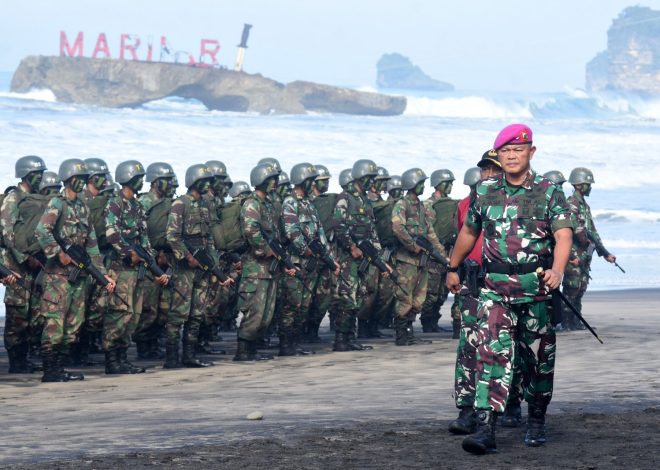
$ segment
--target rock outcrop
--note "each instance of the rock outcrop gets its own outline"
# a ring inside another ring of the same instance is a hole
[[[96,105],[106,107],[137,107],[147,102],[171,96],[196,99],[212,110],[285,114],[298,114],[308,112],[321,112],[385,116],[402,114],[406,106],[406,98],[365,92],[302,81],[297,81],[286,85],[262,76],[222,69],[195,67],[182,64],[69,57],[30,56],[22,60],[13,77],[11,87],[12,92],[26,92],[32,89],[51,89],[58,101],[65,102]]]
[[[421,90],[444,91],[454,91],[453,85],[432,78],[422,71],[420,67],[413,64],[409,58],[397,53],[382,55],[377,64],[377,87],[385,89],[400,89]]]
[[[646,7],[635,6],[627,8],[614,20],[608,31],[608,43],[607,50],[600,53],[586,65],[586,86],[589,91],[601,91],[630,92],[648,96],[660,96],[660,11],[655,11]]]

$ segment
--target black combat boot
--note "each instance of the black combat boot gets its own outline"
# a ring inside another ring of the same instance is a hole
[[[150,359],[150,344],[146,341],[136,341],[135,344],[136,344],[137,358],[138,359]]]
[[[311,355],[316,353],[313,350],[301,347],[301,334],[302,333],[298,332],[293,334],[293,335],[290,339],[293,345],[294,350],[295,350],[297,355]]]
[[[31,373],[33,372],[33,368],[27,358],[27,354],[29,345],[26,343],[17,345],[7,350],[9,362],[9,366],[8,373],[12,374]]]
[[[379,330],[380,319],[374,316],[368,320],[369,333],[371,338],[390,338],[393,336],[384,333]]]
[[[285,334],[279,335],[279,351],[278,356],[297,356],[296,351],[291,341],[291,337]]]
[[[124,374],[124,373],[120,367],[119,357],[118,350],[114,349],[105,352],[105,373],[109,375]]]
[[[513,428],[519,427],[522,423],[521,407],[519,402],[514,403],[507,403],[503,414],[500,419],[500,423],[502,427],[506,427]]]
[[[166,343],[165,360],[166,358],[163,368],[170,369],[174,369],[182,367],[181,362],[180,364],[179,358],[178,343],[174,344]]]
[[[407,332],[408,340],[408,345],[427,344],[432,344],[432,341],[419,338],[416,338],[414,334],[413,322],[412,320],[408,320],[407,324],[408,334]]]
[[[425,333],[433,333],[439,331],[437,328],[437,324],[435,325],[435,329],[433,323],[433,319],[429,318],[421,318],[420,320],[422,327],[422,332]]]
[[[260,353],[258,350],[258,341],[251,341],[248,345],[250,353],[254,361],[259,361],[270,360],[274,359],[274,355],[267,353]]]
[[[450,423],[448,427],[449,432],[458,435],[463,435],[475,433],[477,426],[477,417],[476,413],[472,407],[461,407],[458,418]]]
[[[250,350],[250,346],[248,341],[240,338],[238,338],[237,343],[237,350],[235,355],[232,361],[253,361],[255,360]]]
[[[546,405],[541,406],[529,403],[528,406],[527,430],[524,441],[527,446],[536,447],[543,446],[546,441],[545,425]]]
[[[357,336],[358,339],[366,339],[371,338],[369,329],[368,322],[369,321],[365,320],[358,319],[358,323]]]
[[[452,322],[452,339],[460,339],[461,325],[461,320],[459,319],[453,319]]]
[[[58,352],[57,350],[56,362],[59,373],[63,377],[65,381],[81,381],[85,379],[83,373],[72,372],[64,370],[64,364],[70,363],[70,357],[69,359],[68,349],[66,346],[62,346]]]
[[[196,358],[194,352],[195,348],[193,344],[189,343],[188,341],[184,341],[183,345],[182,358],[182,366],[190,368],[204,368],[213,366],[213,362],[206,362]]]
[[[465,451],[475,454],[480,455],[488,454],[497,452],[495,437],[495,429],[497,418],[497,414],[489,410],[477,410],[478,426],[475,434],[467,437],[462,441],[462,446]]]
[[[201,341],[196,346],[196,352],[209,355],[226,355],[226,350],[222,349],[217,349],[213,348],[211,344],[207,341]]]
[[[335,330],[335,338],[333,347],[333,351],[341,352],[348,351],[352,350],[349,345],[347,341],[347,335],[340,332],[341,331]]]
[[[369,345],[365,345],[358,342],[357,342],[354,331],[352,331],[346,334],[346,341],[349,346],[350,350],[360,350],[358,351],[367,350],[371,350],[374,348],[373,347]]]
[[[146,371],[145,368],[133,365],[132,363],[128,361],[128,356],[127,352],[129,347],[123,347],[118,349],[119,353],[120,368],[124,371],[129,374],[143,373]]]
[[[409,337],[408,322],[407,318],[403,317],[396,316],[394,319],[395,339],[395,344],[398,346],[409,346]]]
[[[42,358],[43,368],[43,375],[41,381],[44,382],[64,382],[65,380],[63,376],[60,373],[57,367],[56,354],[54,351],[46,351],[42,350],[41,354]]]
[[[319,336],[320,321],[314,320],[308,322],[306,326],[305,337],[305,342],[310,343],[322,343],[326,342]]]

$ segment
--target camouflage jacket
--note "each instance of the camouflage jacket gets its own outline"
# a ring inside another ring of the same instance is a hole
[[[138,244],[145,248],[153,256],[157,255],[151,247],[147,234],[146,218],[143,206],[135,197],[128,199],[124,197],[121,191],[116,195],[110,198],[104,212],[106,228],[106,241],[113,249],[109,257],[113,261],[112,266],[115,270],[130,267],[124,262],[130,257],[130,253],[133,249],[131,244]]]
[[[275,277],[269,268],[274,259],[267,242],[263,235],[262,230],[272,237],[280,239],[280,232],[278,228],[278,216],[270,195],[263,199],[256,191],[245,200],[240,215],[242,233],[250,248],[242,257],[242,277],[268,279]]]
[[[63,250],[56,240],[54,234],[66,245],[79,245],[85,248],[94,266],[104,273],[105,271],[98,247],[96,234],[90,221],[87,207],[79,198],[72,200],[57,196],[50,200],[36,228],[36,237],[47,259],[46,271],[50,273],[67,274],[73,269],[72,265],[64,266],[59,262],[58,255]]]
[[[563,228],[573,228],[569,208],[562,190],[543,177],[530,170],[525,182],[520,186],[509,185],[503,175],[488,179],[478,184],[464,223],[475,233],[483,233],[483,257],[485,264],[490,262],[514,264],[538,263],[551,257],[554,244],[553,232]],[[540,284],[536,273],[518,274],[489,273],[485,277],[485,288],[481,292],[482,298],[511,303],[526,303],[546,299],[547,295]]]
[[[352,246],[356,244],[352,235],[360,239],[366,238],[370,240],[379,251],[381,247],[377,234],[375,226],[375,219],[372,206],[365,194],[357,191],[353,185],[349,191],[344,191],[338,195],[333,215],[333,229],[338,246],[345,252],[349,253]]]
[[[594,224],[590,208],[586,202],[583,195],[578,192],[575,192],[567,199],[571,214],[574,218],[575,228],[571,253],[571,258],[590,258],[595,248],[599,256],[607,256],[610,254],[603,244]]]
[[[283,203],[283,219],[285,235],[290,243],[290,249],[293,261],[298,262],[308,247],[309,242],[317,238],[328,248],[328,243],[316,209],[310,199],[297,195],[294,190],[294,193],[286,197]]]
[[[189,193],[179,197],[173,202],[170,214],[168,218],[166,239],[173,251],[174,255],[177,260],[183,260],[191,253],[186,246],[186,242],[192,247],[206,249],[215,257],[215,251],[211,231],[211,219],[209,209],[202,199],[197,200]]]
[[[202,196],[203,201],[208,206],[211,221],[211,225],[214,225],[220,223],[221,214],[221,210],[224,205],[224,199],[216,195],[209,191]]]
[[[19,218],[19,214],[18,201],[27,193],[20,183],[16,189],[11,191],[5,198],[0,209],[0,220],[2,227],[2,236],[5,247],[5,258],[7,266],[14,270],[19,269],[20,264],[24,263],[28,259],[28,255],[25,254],[16,249],[16,241],[14,233],[14,228]]]
[[[438,240],[432,226],[433,215],[426,208],[421,200],[415,200],[412,194],[408,193],[394,204],[392,211],[392,229],[400,244],[404,249],[397,250],[396,259],[410,264],[419,265],[421,258],[421,254],[415,254],[414,250],[416,246],[412,236],[420,235],[428,239],[442,256],[446,256],[444,248]]]

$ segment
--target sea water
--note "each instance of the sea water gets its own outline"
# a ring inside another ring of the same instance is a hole
[[[49,168],[56,171],[62,159],[101,156],[113,170],[122,160],[137,159],[146,166],[155,161],[170,162],[183,182],[187,166],[216,158],[226,163],[231,179],[249,181],[249,170],[263,157],[277,157],[287,172],[297,162],[323,163],[332,172],[331,189],[338,190],[336,175],[359,158],[370,158],[396,175],[412,167],[420,167],[429,174],[435,169],[449,168],[456,176],[452,197],[465,198],[469,189],[461,183],[465,171],[476,164],[484,151],[490,148],[499,129],[512,122],[526,122],[533,130],[537,151],[532,163],[536,171],[562,170],[567,178],[572,168],[583,165],[594,171],[595,183],[589,200],[597,228],[607,248],[616,255],[626,274],[597,256],[592,263],[590,290],[660,287],[660,101],[646,101],[630,96],[591,96],[579,90],[533,95],[458,92],[449,94],[437,94],[400,92],[408,97],[408,107],[401,117],[373,117],[323,114],[291,115],[266,115],[209,111],[199,101],[171,98],[155,101],[134,109],[113,109],[57,102],[51,90],[34,90],[25,94],[9,93],[10,73],[0,73],[0,184],[2,188],[15,183],[14,166],[17,157],[33,154],[43,157]],[[572,189],[567,182],[563,188],[569,195]]]

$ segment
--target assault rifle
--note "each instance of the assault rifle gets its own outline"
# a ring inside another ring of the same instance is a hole
[[[27,291],[28,289],[23,278],[18,276],[3,264],[0,264],[0,278],[4,279],[5,278],[15,274],[16,278],[16,284],[20,286],[23,289]]]
[[[559,289],[559,288],[552,290],[552,294],[558,296],[564,303],[580,321],[592,334],[602,345],[604,343],[599,337],[595,331],[584,318],[574,305],[573,307],[571,303]],[[541,278],[544,276],[544,272],[543,268],[539,267],[536,271],[538,277]]]
[[[262,229],[261,233],[275,257],[274,265],[271,266],[271,272],[275,270],[278,264],[282,263],[287,269],[296,271],[295,277],[302,281],[304,280],[301,270],[295,265],[286,249],[281,243],[281,242],[274,237],[269,235],[266,231]]]
[[[358,270],[361,273],[365,273],[371,263],[382,273],[389,273],[389,277],[395,285],[399,287],[407,296],[408,293],[399,281],[399,273],[393,269],[390,271],[384,261],[380,258],[378,250],[371,241],[365,238],[360,239],[351,232],[351,237],[363,254],[363,259]]]
[[[97,284],[104,288],[110,283],[97,267],[93,265],[90,257],[85,248],[79,245],[72,244],[68,245],[58,236],[53,233],[55,239],[65,253],[70,257],[74,264],[73,270],[69,273],[68,280],[74,283],[78,278],[81,272],[85,272],[93,278]],[[130,304],[121,296],[113,290],[112,294],[127,307],[131,308]]]
[[[429,257],[435,261],[445,266],[449,265],[446,258],[439,253],[433,246],[431,242],[425,237],[421,235],[416,235],[412,237],[414,242],[424,253],[425,258],[427,259],[422,261],[422,266],[426,265]]]
[[[339,279],[346,284],[350,285],[349,281],[345,278],[341,272],[341,267],[330,255],[329,251],[326,246],[322,243],[318,237],[308,242],[308,247],[312,253],[315,258],[312,258],[318,260],[322,262],[333,272],[339,268]],[[310,269],[307,266],[306,268],[309,272]]]
[[[209,273],[216,276],[222,284],[229,280],[232,282],[234,281],[218,266],[213,258],[206,249],[192,247],[186,242],[184,242],[187,248],[199,264],[198,270],[204,273]]]
[[[143,246],[138,243],[131,243],[131,248],[135,251],[137,255],[144,260],[143,267],[147,269],[157,278],[167,274],[170,276],[169,281],[165,286],[166,287],[173,290],[179,294],[182,298],[186,298],[186,294],[177,288],[174,280],[171,274],[165,272],[158,264],[155,257],[151,256],[147,250]]]
[[[612,254],[604,248],[602,244],[597,243],[595,238],[593,234],[589,231],[587,229],[586,234],[587,232],[587,237],[590,241],[596,245],[596,250],[598,254],[604,257],[610,256]],[[621,271],[621,272],[626,273],[626,272],[615,260],[613,264]]]

